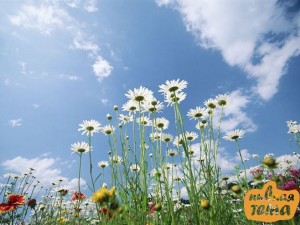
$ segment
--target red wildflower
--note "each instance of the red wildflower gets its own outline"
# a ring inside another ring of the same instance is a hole
[[[80,193],[76,191],[73,193],[73,196],[71,200],[74,201],[78,200],[82,200],[87,197],[86,196],[86,195],[80,192]]]
[[[30,199],[27,203],[28,206],[33,209],[34,207],[35,209],[35,207],[37,203],[36,204],[36,199]]]
[[[0,203],[0,213],[6,213],[6,212],[15,210],[17,207],[23,205],[25,203],[25,199],[26,197],[22,195],[16,194],[12,194],[8,196],[7,201],[8,199],[7,203]]]

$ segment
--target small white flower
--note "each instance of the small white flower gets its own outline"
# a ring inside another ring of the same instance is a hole
[[[132,172],[139,172],[140,170],[140,166],[136,164],[132,164],[129,168]]]
[[[93,133],[98,133],[100,129],[101,124],[98,121],[94,120],[84,120],[83,123],[79,124],[80,128],[79,127],[78,131],[82,131],[82,135],[86,134],[89,135],[93,136]]]
[[[98,166],[101,168],[105,168],[110,165],[109,164],[107,161],[100,161],[99,163],[98,161]]]
[[[161,138],[161,134],[157,132],[152,132],[154,133],[150,133],[149,137],[154,141],[162,139]]]
[[[107,125],[101,128],[101,132],[106,135],[112,135],[114,133],[115,129],[112,125]]]
[[[126,102],[122,107],[123,111],[129,111],[131,113],[136,113],[134,112],[139,111],[139,106],[137,102],[130,100]]]
[[[86,153],[90,151],[90,148],[88,143],[84,142],[78,142],[71,145],[71,149],[73,152],[71,153]]]
[[[185,135],[187,140],[189,141],[193,141],[198,138],[198,135],[194,132],[186,132]]]
[[[243,138],[245,133],[245,131],[243,130],[236,129],[238,130],[230,131],[226,132],[223,138],[226,140],[230,141],[234,141],[240,138]]]
[[[175,94],[174,93],[165,95],[165,102],[167,102],[169,107],[169,105],[174,105],[175,103],[179,103],[178,104],[182,102],[186,97],[186,93],[180,92],[179,92]]]
[[[159,92],[163,92],[166,95],[177,92],[181,91],[186,88],[188,83],[187,82],[183,80],[181,82],[178,78],[177,80],[173,80],[169,81],[167,80],[165,84],[159,85],[160,90],[159,91]]]
[[[174,137],[170,134],[164,133],[162,133],[161,137],[162,141],[167,142],[171,142],[173,138]]]
[[[190,109],[187,114],[187,116],[191,119],[199,119],[207,116],[208,112],[206,111],[209,111],[205,108],[197,107],[194,109]]]
[[[225,94],[221,94],[223,95],[218,95],[216,96],[216,100],[219,106],[225,106],[229,103],[230,99],[229,95]]]
[[[133,121],[133,116],[131,115],[127,115],[121,114],[119,115],[119,119],[121,123],[121,124],[125,124]]]
[[[153,124],[157,129],[162,130],[167,129],[169,125],[169,121],[163,117],[161,118],[157,118],[154,120],[154,124]]]
[[[137,123],[145,126],[151,126],[151,122],[149,118],[145,116],[142,116],[136,119],[136,121]]]
[[[134,88],[134,90],[129,90],[125,96],[132,100],[136,102],[143,102],[151,100],[153,97],[153,92],[148,89],[144,87],[140,86],[139,88]]]
[[[173,149],[169,149],[166,154],[169,156],[173,157],[174,156],[178,154],[177,150]]]
[[[154,113],[161,112],[164,108],[164,106],[162,102],[155,100],[151,99],[153,100],[144,103],[143,106],[143,112],[147,112]]]
[[[210,98],[211,99],[206,100],[204,103],[205,106],[210,109],[215,109],[217,106],[218,102],[214,99]]]
[[[115,164],[119,164],[118,165],[122,163],[122,161],[123,161],[121,157],[116,155],[117,156],[110,157],[110,161]]]

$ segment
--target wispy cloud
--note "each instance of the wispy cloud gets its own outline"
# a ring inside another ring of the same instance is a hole
[[[50,36],[54,32],[59,30],[68,34],[71,38],[70,45],[69,43],[70,49],[76,49],[86,51],[95,61],[92,67],[96,77],[100,80],[106,77],[110,76],[113,68],[108,61],[103,58],[99,53],[100,49],[93,36],[88,34],[82,25],[80,21],[73,17],[67,12],[62,5],[66,3],[70,7],[77,8],[81,5],[83,9],[89,12],[94,12],[98,10],[97,5],[97,1],[92,0],[86,1],[82,5],[79,1],[73,0],[69,0],[64,3],[57,1],[48,1],[38,6],[31,4],[25,5],[14,15],[10,15],[9,19],[12,25],[18,26],[27,29],[37,30],[42,34]],[[26,63],[22,63],[22,73],[26,73]]]
[[[57,183],[61,178],[64,183],[69,185],[72,189],[77,189],[78,179],[74,178],[70,179],[62,175],[62,170],[57,168],[57,159],[49,157],[26,158],[19,156],[9,160],[3,161],[2,165],[6,171],[12,172],[23,173],[29,171],[29,167],[34,169],[34,174],[39,181],[40,181],[42,185],[47,186],[51,185],[53,183]],[[83,178],[81,183],[83,188],[87,188],[87,184]]]
[[[171,6],[180,12],[183,18],[187,31],[193,33],[197,41],[201,47],[209,49],[216,49],[220,51],[225,61],[232,66],[237,66],[241,68],[247,73],[249,78],[253,78],[257,81],[252,90],[264,100],[269,100],[277,91],[280,79],[286,72],[287,64],[289,59],[300,54],[300,13],[291,13],[290,11],[287,17],[287,9],[298,1],[286,1],[286,2],[250,0],[241,1],[237,0],[218,1],[206,0],[197,1],[191,0],[156,0],[158,5]]]
[[[13,120],[9,120],[9,125],[14,128],[14,127],[18,127],[22,125],[23,120],[21,119],[11,119]]]
[[[38,6],[30,5],[25,5],[17,14],[9,17],[10,21],[13,25],[20,26],[26,28],[39,30],[43,34],[50,35],[52,31],[58,28],[64,28],[64,21],[69,18],[66,12],[60,8],[53,5],[42,5]]]
[[[257,128],[256,124],[253,122],[251,118],[247,115],[246,110],[247,107],[250,102],[250,97],[246,96],[248,95],[243,95],[241,91],[240,90],[236,90],[230,93],[229,94],[230,100],[229,104],[225,106],[224,111],[224,116],[221,125],[221,130],[224,131],[228,131],[233,130],[239,128],[245,129],[248,132],[252,132],[256,130]]]
[[[41,106],[40,105],[35,103],[33,105],[32,103],[32,107],[35,109],[37,109]]]
[[[85,7],[84,7],[86,11],[90,12],[94,12],[98,11],[97,2],[97,0],[87,0],[85,4]]]
[[[77,81],[81,79],[79,77],[75,75],[61,74],[58,76],[63,79],[66,79],[72,81]]]

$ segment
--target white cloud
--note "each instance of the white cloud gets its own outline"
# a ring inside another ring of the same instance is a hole
[[[66,3],[69,7],[74,8],[78,8],[79,4],[80,4],[80,0],[65,0]]]
[[[257,127],[253,122],[251,119],[244,110],[245,110],[247,106],[250,102],[250,98],[247,96],[242,94],[241,91],[237,90],[230,93],[229,94],[230,100],[229,104],[225,106],[224,111],[224,117],[221,124],[221,130],[224,131],[228,131],[233,130],[237,128],[242,128],[249,132],[254,132],[257,128]]]
[[[92,55],[97,55],[97,53],[99,50],[99,46],[93,42],[94,41],[90,39],[92,38],[86,37],[88,36],[84,33],[79,31],[77,31],[75,36],[73,40],[73,45],[72,44],[71,48],[74,47],[73,48],[82,50],[87,51],[92,53]]]
[[[101,100],[102,104],[107,105],[109,101],[107,100],[109,99],[103,98]]]
[[[60,179],[63,180],[63,184],[68,184],[72,189],[77,189],[77,184],[78,178],[71,179],[64,177],[61,170],[56,168],[57,159],[49,157],[38,157],[30,159],[19,156],[13,159],[4,161],[2,165],[4,169],[10,172],[24,173],[28,171],[30,167],[34,169],[34,173],[33,173],[43,186],[48,186],[53,183],[57,183]],[[83,188],[86,188],[86,181],[82,178],[81,183]]]
[[[9,125],[12,127],[18,127],[22,125],[22,121],[24,120],[20,119],[11,119],[13,120],[9,120]]]
[[[64,28],[64,20],[69,18],[66,12],[60,8],[56,7],[52,5],[42,5],[38,7],[31,5],[26,5],[15,15],[9,17],[10,21],[13,25],[20,26],[26,28],[35,29],[39,30],[43,34],[50,35],[52,31],[58,28]]]
[[[40,105],[35,103],[33,105],[32,103],[32,107],[35,109],[37,109],[41,106]]]
[[[98,78],[98,80],[101,80],[106,77],[110,76],[113,68],[109,63],[108,61],[104,59],[99,56],[96,60],[96,61],[93,65],[93,70],[95,74]]]
[[[104,59],[99,53],[100,48],[96,43],[93,36],[86,33],[81,23],[73,17],[69,15],[67,11],[62,8],[60,1],[49,1],[39,6],[31,5],[31,4],[23,6],[21,10],[14,15],[9,16],[11,24],[28,29],[38,30],[40,33],[48,35],[59,29],[62,30],[71,36],[72,42],[70,45],[70,49],[76,49],[88,52],[88,54],[96,60],[92,66],[96,76],[100,80],[110,75],[112,70],[112,68],[107,60]],[[97,5],[97,1],[90,0],[84,2],[83,8],[89,12],[94,12],[98,10]],[[68,6],[75,8],[79,7],[81,1],[73,0],[69,0],[65,2]],[[27,74],[26,67],[25,69],[26,64],[21,62],[22,69],[22,73]]]
[[[98,11],[97,4],[97,0],[88,0],[85,5],[85,7],[84,7],[86,11],[92,13],[90,12],[94,12]]]
[[[252,90],[264,100],[269,100],[277,91],[280,78],[285,74],[288,60],[292,57],[296,56],[300,54],[300,40],[299,36],[300,20],[300,14],[286,16],[285,10],[288,4],[295,4],[296,1],[281,2],[280,4],[275,0],[270,1],[250,0],[228,0],[224,1],[208,0],[157,0],[157,5],[167,5],[173,7],[181,13],[185,24],[188,31],[194,34],[199,44],[204,48],[210,48],[219,50],[227,63],[232,66],[238,66],[248,73],[248,78],[255,78],[257,82]]]
[[[77,81],[81,79],[79,77],[75,75],[61,74],[58,76],[63,79],[66,79],[72,81]]]

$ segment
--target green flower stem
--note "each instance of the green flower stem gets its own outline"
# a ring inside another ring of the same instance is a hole
[[[239,154],[243,168],[244,174],[244,178],[243,180],[247,188],[247,190],[249,190],[249,186],[247,181],[247,177],[245,164],[242,156],[240,146],[238,140],[238,139],[235,140],[236,142]]]

